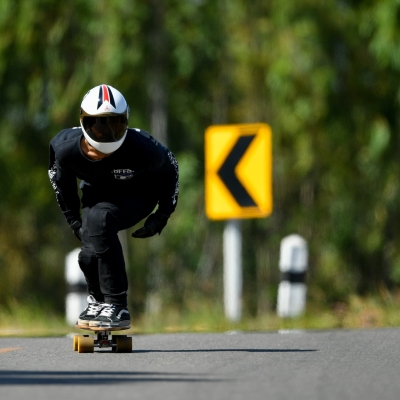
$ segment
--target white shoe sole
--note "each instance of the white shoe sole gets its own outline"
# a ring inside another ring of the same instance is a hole
[[[120,321],[122,322],[112,324],[111,322],[109,323],[108,323],[104,321],[89,321],[89,326],[92,327],[107,327],[114,328],[128,326],[130,325],[130,321]]]
[[[78,319],[77,322],[78,325],[85,326],[89,326],[89,322],[91,321],[87,320],[82,320]]]

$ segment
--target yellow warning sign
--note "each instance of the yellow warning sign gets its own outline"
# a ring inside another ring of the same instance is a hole
[[[208,218],[214,220],[266,217],[271,214],[273,206],[272,191],[272,133],[269,125],[262,123],[257,124],[221,125],[210,126],[205,133],[205,193],[206,213]]]

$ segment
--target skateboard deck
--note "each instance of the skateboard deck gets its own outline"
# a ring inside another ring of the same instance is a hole
[[[92,327],[84,325],[80,325],[76,324],[75,328],[84,330],[91,331],[95,334],[95,337],[88,335],[74,335],[73,342],[73,350],[79,353],[94,353],[94,347],[103,348],[111,348],[114,352],[132,353],[132,337],[128,337],[127,335],[119,335],[112,337],[112,332],[115,331],[127,330],[131,326],[119,327]]]
[[[80,325],[76,324],[75,327],[75,328],[84,330],[97,331],[117,331],[130,329],[131,327],[130,325],[122,327],[104,327],[94,326]]]

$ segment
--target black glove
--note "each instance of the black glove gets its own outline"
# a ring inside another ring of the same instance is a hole
[[[73,231],[76,237],[81,241],[82,241],[82,228],[81,221],[78,220],[74,222],[70,225],[70,227]]]
[[[153,236],[157,233],[160,234],[163,229],[166,225],[169,217],[160,213],[156,212],[148,216],[145,222],[143,227],[139,229],[132,233],[132,237],[137,238],[145,238]]]

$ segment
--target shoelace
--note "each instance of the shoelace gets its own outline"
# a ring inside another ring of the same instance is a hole
[[[107,305],[101,312],[99,316],[103,316],[110,317],[113,313],[116,307],[115,305]]]
[[[96,315],[98,311],[100,311],[103,306],[101,303],[90,303],[88,307],[87,315]]]

